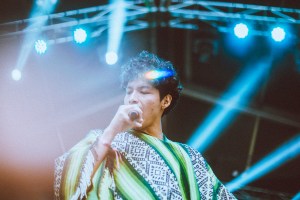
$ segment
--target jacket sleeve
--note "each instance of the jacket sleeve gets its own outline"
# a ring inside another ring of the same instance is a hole
[[[99,135],[102,134],[102,130],[92,130],[86,137],[73,147],[67,152],[62,155],[55,160],[54,185],[54,191],[55,199],[60,200],[68,199],[69,200],[73,200],[82,199],[87,196],[87,192],[91,184],[91,178],[93,171],[95,160],[93,153],[91,148],[94,143]]]

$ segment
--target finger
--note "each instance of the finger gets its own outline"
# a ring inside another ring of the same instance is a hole
[[[134,123],[134,127],[140,128],[141,126],[142,128],[142,122],[136,121],[135,119]]]
[[[135,122],[137,123],[141,123],[142,124],[144,120],[142,118],[140,119],[136,119]]]

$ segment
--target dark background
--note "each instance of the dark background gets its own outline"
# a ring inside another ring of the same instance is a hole
[[[119,79],[120,66],[131,57],[143,50],[153,51],[161,57],[171,61],[177,68],[185,88],[192,88],[200,93],[217,99],[225,93],[236,78],[251,61],[267,56],[272,57],[272,66],[246,107],[283,117],[300,123],[300,67],[297,63],[298,28],[295,24],[293,28],[297,37],[284,47],[270,43],[269,38],[262,36],[254,36],[250,44],[229,40],[228,33],[218,33],[214,40],[218,50],[205,63],[198,59],[204,52],[194,51],[195,40],[208,37],[195,30],[190,30],[161,27],[124,33],[120,48],[120,61],[114,66],[106,65],[103,58],[106,50],[107,40],[107,33],[88,41],[85,45],[79,46],[71,42],[52,45],[45,55],[39,56],[32,50],[24,67],[22,80],[15,82],[9,77],[17,62],[22,44],[21,39],[16,37],[0,39],[0,137],[1,152],[0,199],[52,199],[53,172],[54,159],[78,142],[90,129],[103,128],[108,124],[114,113],[122,102],[123,92],[119,86]],[[299,132],[300,127],[238,111],[237,115],[221,132],[220,136],[203,154],[219,179],[225,183],[231,180],[246,169],[251,139],[253,135],[255,121],[260,120],[251,165],[260,160]],[[217,104],[192,97],[183,93],[175,110],[164,119],[165,133],[170,139],[185,143],[199,125]],[[249,184],[249,186],[271,192],[294,196],[300,189],[300,157],[287,162],[268,174]],[[0,8],[0,23],[28,18],[34,1],[20,1],[12,0],[3,2]],[[66,11],[108,3],[105,1],[60,1],[55,12]],[[295,8],[300,8],[297,1],[234,1],[242,3]],[[186,59],[190,60],[191,76],[186,75]],[[232,45],[246,50],[244,54],[233,50]],[[186,48],[190,48],[189,55]],[[280,199],[278,195],[275,199]]]

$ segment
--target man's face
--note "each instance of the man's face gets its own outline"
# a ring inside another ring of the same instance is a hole
[[[125,105],[132,104],[137,104],[141,109],[143,113],[142,116],[143,120],[144,120],[142,128],[145,128],[152,125],[152,124],[156,122],[160,122],[163,110],[162,107],[160,99],[159,90],[152,86],[147,80],[143,79],[137,79],[128,83],[126,90],[126,94],[124,99],[124,103]]]

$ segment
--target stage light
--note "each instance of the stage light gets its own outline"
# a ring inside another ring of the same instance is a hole
[[[37,41],[35,41],[36,39],[40,37],[42,29],[41,29],[46,23],[49,19],[48,16],[54,11],[57,4],[57,0],[36,0],[34,5],[33,4],[32,9],[29,17],[33,19],[28,21],[28,26],[25,28],[29,30],[33,30],[35,31],[30,31],[24,35],[24,37],[19,54],[17,61],[16,68],[22,71],[32,50],[31,47],[34,47],[37,53],[42,54],[46,52],[47,46],[46,42],[41,40]],[[38,4],[43,4],[43,6],[39,6]]]
[[[74,32],[74,39],[76,43],[80,44],[86,41],[87,37],[87,35],[86,31],[81,28],[77,28]]]
[[[21,79],[22,75],[21,71],[18,69],[14,69],[11,74],[13,80],[18,81]]]
[[[42,7],[46,4],[46,0],[36,0],[36,4],[41,7]]]
[[[47,43],[43,40],[37,40],[35,43],[35,49],[38,54],[44,54],[46,52],[47,48]]]
[[[118,60],[118,55],[114,52],[107,52],[105,56],[106,60],[106,63],[110,65],[114,65]]]
[[[167,70],[153,70],[146,72],[144,76],[146,79],[151,80],[164,78],[168,77],[172,75],[172,72]]]
[[[189,145],[197,149],[201,152],[205,151],[213,142],[219,135],[233,120],[237,113],[236,108],[247,105],[251,97],[259,86],[259,84],[264,77],[271,65],[269,59],[263,59],[257,63],[251,63],[235,81],[232,85],[230,89],[220,98],[219,103],[211,112],[202,123],[198,127],[192,135],[187,142]]]
[[[274,41],[279,42],[283,41],[285,38],[285,36],[286,34],[284,29],[280,27],[276,27],[272,30],[271,34]]]
[[[36,0],[36,4],[40,7],[46,8],[50,6],[51,5],[55,5],[57,2],[57,0]]]
[[[229,191],[233,192],[243,187],[249,183],[263,176],[282,165],[288,161],[300,155],[300,134],[297,134],[297,136],[293,138],[268,155],[256,164],[254,165],[244,172],[239,176],[227,184],[226,186]]]
[[[236,24],[234,28],[234,33],[237,37],[241,39],[245,38],[248,34],[249,30],[247,26],[248,25],[246,25],[242,23],[238,23],[240,24]]]

